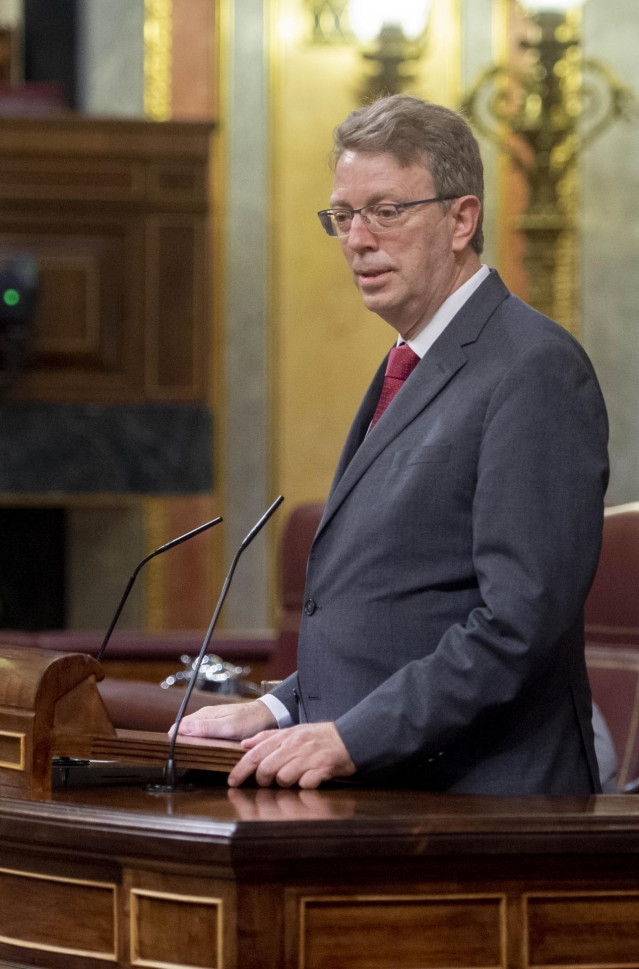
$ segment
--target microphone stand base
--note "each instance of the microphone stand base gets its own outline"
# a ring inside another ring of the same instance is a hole
[[[175,762],[172,750],[165,765],[161,783],[148,783],[145,788],[148,792],[155,794],[180,793],[192,791],[196,790],[196,785],[178,780],[179,774]]]

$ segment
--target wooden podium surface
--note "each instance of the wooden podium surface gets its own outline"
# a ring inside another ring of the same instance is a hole
[[[227,789],[223,775],[211,775],[208,785],[191,793],[151,794],[140,785],[88,787],[55,791],[44,799],[0,798],[0,965],[81,969],[110,966],[189,967],[220,969],[470,969],[542,967],[639,967],[639,801],[631,796],[576,798],[481,798],[335,787],[318,791]]]

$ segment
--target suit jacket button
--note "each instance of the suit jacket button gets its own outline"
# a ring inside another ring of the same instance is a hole
[[[316,608],[316,603],[312,598],[308,598],[304,605],[304,610],[307,616],[311,616],[314,612]]]

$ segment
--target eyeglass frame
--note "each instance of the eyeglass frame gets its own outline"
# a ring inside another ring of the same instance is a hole
[[[375,202],[354,210],[347,206],[339,206],[322,210],[317,213],[321,224],[328,236],[332,238],[344,238],[348,236],[352,228],[352,219],[357,213],[361,215],[369,231],[375,234],[382,234],[393,230],[396,226],[391,226],[383,228],[371,228],[370,223],[364,214],[366,210],[376,206],[385,205],[395,208],[399,211],[418,205],[443,202],[456,200],[462,196],[446,196],[400,203],[388,202]],[[339,233],[332,219],[332,213],[338,211],[351,211],[351,224],[347,232]]]

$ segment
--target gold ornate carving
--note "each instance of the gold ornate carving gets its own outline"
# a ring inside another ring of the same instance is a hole
[[[579,189],[578,164],[582,150],[618,119],[631,120],[636,113],[636,98],[606,65],[583,57],[581,43],[581,10],[575,9],[562,13],[551,8],[527,13],[512,0],[499,0],[494,13],[499,22],[494,32],[499,44],[497,63],[484,70],[464,100],[464,107],[478,130],[508,154],[514,170],[524,176],[527,197],[525,210],[506,231],[521,231],[526,243],[524,261],[528,274],[528,302],[576,333],[580,311],[578,305],[578,207]]]
[[[311,17],[312,29],[312,43],[327,44],[333,43],[344,44],[353,42],[348,23],[348,0],[304,0]]]
[[[166,121],[172,116],[172,0],[145,0],[144,17],[144,109],[147,117],[156,121]]]

